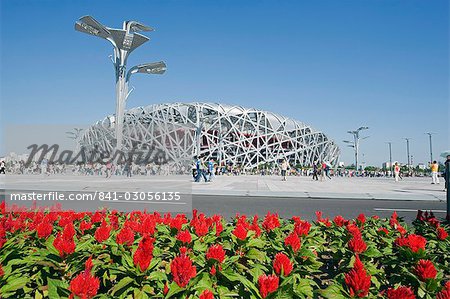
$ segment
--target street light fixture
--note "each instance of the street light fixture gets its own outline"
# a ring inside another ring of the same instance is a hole
[[[114,54],[111,58],[115,68],[116,80],[116,106],[115,127],[116,147],[117,151],[122,149],[123,131],[124,113],[127,99],[130,93],[128,90],[129,81],[132,74],[136,73],[157,74],[164,74],[167,65],[163,62],[141,64],[131,68],[127,74],[126,69],[128,56],[134,50],[149,40],[149,38],[136,32],[145,31],[153,31],[153,29],[141,23],[134,21],[124,21],[122,29],[117,29],[106,27],[90,16],[82,16],[75,24],[75,30],[91,35],[99,37],[108,40],[113,46]]]
[[[427,134],[429,136],[429,140],[430,154],[430,163],[433,163],[433,158],[432,143],[432,135],[436,133],[428,132],[424,134]]]
[[[407,153],[408,173],[410,173],[410,169],[411,165],[410,156],[409,142],[411,139],[411,138],[404,138],[402,139],[406,140],[407,149]]]
[[[362,137],[363,138],[360,137],[360,133],[362,130],[366,130],[370,128],[366,126],[362,126],[357,129],[353,131],[347,131],[347,133],[352,134],[354,139],[354,141],[353,142],[349,141],[344,141],[344,142],[349,144],[349,146],[354,148],[355,152],[355,171],[358,171],[358,162],[359,148],[359,144],[361,139],[367,139],[370,136]]]
[[[392,142],[386,142],[389,146],[389,166],[391,174],[391,176],[393,175],[393,171],[392,158]]]

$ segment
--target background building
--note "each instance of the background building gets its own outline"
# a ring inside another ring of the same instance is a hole
[[[163,150],[171,161],[178,164],[182,164],[196,156],[201,156],[205,159],[212,158],[222,165],[227,164],[237,165],[244,169],[253,169],[260,165],[278,163],[283,159],[287,159],[291,165],[311,166],[314,161],[323,161],[335,166],[340,152],[338,146],[323,133],[305,124],[270,112],[249,108],[212,103],[167,103],[134,108],[126,111],[124,121],[124,134],[123,149],[128,150],[135,149],[144,151],[154,149]],[[103,151],[113,152],[115,148],[114,130],[115,126],[115,116],[108,116],[84,131],[79,140],[80,145],[87,147],[95,146]]]

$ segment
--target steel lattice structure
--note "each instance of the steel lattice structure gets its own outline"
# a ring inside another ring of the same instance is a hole
[[[125,150],[154,148],[165,151],[168,157],[176,163],[191,161],[194,156],[200,155],[206,159],[212,158],[221,163],[231,163],[235,165],[239,165],[244,169],[253,169],[259,165],[267,163],[277,163],[282,159],[286,159],[293,165],[311,166],[314,161],[324,161],[336,165],[340,151],[338,146],[323,133],[314,129],[303,123],[269,112],[250,108],[212,103],[200,103],[166,103],[134,108],[126,111],[123,126],[124,142],[123,146]],[[85,131],[78,140],[82,146],[95,146],[107,152],[112,152],[115,147],[115,116],[111,115],[96,123]]]

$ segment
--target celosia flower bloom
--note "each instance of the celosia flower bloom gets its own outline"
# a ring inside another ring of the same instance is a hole
[[[288,276],[291,272],[293,269],[293,265],[289,258],[283,253],[277,253],[273,262],[273,267],[276,274],[279,275],[283,274],[284,276]]]
[[[435,267],[431,261],[427,260],[419,260],[419,261],[415,268],[415,272],[421,281],[425,281],[428,279],[432,279],[436,278],[437,272],[436,268]]]
[[[294,232],[290,233],[285,239],[285,245],[287,246],[291,246],[292,250],[295,252],[296,252],[300,249],[301,245],[301,243],[300,239],[296,233]]]
[[[297,234],[299,236],[307,236],[309,233],[311,226],[311,225],[308,221],[304,221],[302,220],[298,217],[293,217],[293,218],[295,222],[294,226],[294,230]]]
[[[85,270],[74,278],[70,283],[70,288],[71,294],[69,298],[76,296],[83,299],[89,299],[95,296],[100,286],[100,282],[98,278],[91,274],[92,264],[92,256],[85,262]]]
[[[349,291],[351,297],[357,297],[362,298],[367,296],[368,294],[371,283],[371,276],[367,274],[365,269],[357,254],[356,259],[352,270],[345,274],[345,282]]]
[[[447,281],[447,282],[444,287],[437,295],[436,299],[450,299],[450,281]]]
[[[437,236],[439,240],[445,240],[448,236],[448,234],[444,228],[440,227],[438,227],[437,230]]]
[[[348,243],[348,245],[349,249],[355,253],[362,253],[366,251],[367,247],[367,245],[361,237],[353,237]]]
[[[187,231],[179,231],[176,237],[176,239],[183,243],[190,243],[192,239],[190,232],[186,230]]]
[[[420,249],[425,250],[425,246],[427,242],[427,240],[423,237],[419,235],[412,234],[405,237],[396,238],[395,243],[397,246],[410,248],[412,252],[418,252]]]
[[[210,247],[209,247],[206,253],[206,259],[208,260],[213,259],[221,263],[224,261],[225,257],[225,251],[222,246],[223,245],[217,244]]]
[[[243,240],[245,240],[247,237],[247,229],[241,224],[237,224],[236,228],[233,231],[233,235],[235,235],[238,239]]]
[[[73,227],[73,224],[70,223],[65,226],[63,231],[59,233],[53,242],[53,246],[58,250],[61,257],[63,257],[74,252],[76,247],[74,240],[75,231]]]
[[[199,297],[199,299],[214,299],[214,294],[210,291],[208,290],[204,290]]]
[[[105,220],[103,220],[100,226],[95,232],[94,236],[97,241],[97,242],[101,243],[109,238],[111,229],[111,226],[108,225]]]
[[[116,242],[119,244],[124,244],[130,246],[134,243],[134,241],[135,235],[132,229],[128,226],[124,226],[119,232],[116,237]]]
[[[53,223],[48,221],[45,217],[44,220],[40,223],[38,224],[36,228],[37,234],[39,238],[48,238],[48,236],[50,236],[53,230]]]
[[[345,225],[346,221],[345,218],[340,215],[338,215],[333,219],[335,220],[333,220],[336,225],[336,226],[341,227],[344,225]]]
[[[265,230],[269,232],[276,228],[280,226],[280,224],[278,214],[272,214],[269,212],[268,212],[262,224],[262,226]]]
[[[141,240],[133,256],[133,261],[136,266],[143,272],[148,268],[153,257],[153,244],[155,240],[154,238],[150,237],[150,235],[146,234]]]
[[[416,299],[416,297],[413,291],[410,287],[401,286],[396,289],[390,288],[387,291],[387,298],[390,299]]]
[[[187,286],[190,280],[196,276],[196,268],[193,264],[190,258],[182,252],[181,255],[174,258],[170,265],[171,271],[172,277],[173,275],[173,279],[177,284],[177,285],[183,288]]]
[[[268,276],[264,274],[258,278],[259,291],[262,297],[262,298],[266,298],[268,294],[275,292],[278,288],[279,284],[279,280],[278,276],[274,275],[270,275]]]

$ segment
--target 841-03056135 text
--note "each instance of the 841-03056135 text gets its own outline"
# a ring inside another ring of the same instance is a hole
[[[182,198],[180,192],[145,192],[98,192],[98,199],[101,201],[113,201],[117,200],[138,201],[178,201]]]

